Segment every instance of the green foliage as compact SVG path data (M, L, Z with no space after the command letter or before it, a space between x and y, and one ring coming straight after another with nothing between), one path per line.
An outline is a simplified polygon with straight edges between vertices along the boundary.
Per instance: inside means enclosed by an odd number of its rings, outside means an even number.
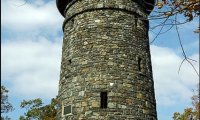
M181 114L177 112L174 113L173 120L198 120L198 116L196 114L197 111L193 110L193 108L187 108L185 109L183 114Z
M47 105L43 105L43 103L41 99L39 98L37 99L25 101L27 100L24 100L22 101L20 107L23 108L27 109L27 112L23 115L25 116L20 116L19 120L56 120L57 108L58 104L57 99L53 98L51 101L51 103Z
M196 94L192 96L192 99L191 97L193 107L188 108L184 109L184 112L182 114L178 112L175 112L172 118L174 119L172 120L199 120L199 109L200 111L199 107L200 109L199 98L199 94ZM198 89L199 90L198 88L197 93L199 93Z
M11 104L11 103L8 102L8 94L7 96L8 90L3 86L1 86L1 120L7 120L11 119L7 117L8 116L4 117L3 118L2 113L6 113L10 112L14 110Z

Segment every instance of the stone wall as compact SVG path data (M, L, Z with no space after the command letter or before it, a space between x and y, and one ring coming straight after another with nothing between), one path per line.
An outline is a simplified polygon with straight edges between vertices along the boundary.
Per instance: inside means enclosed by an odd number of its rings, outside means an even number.
M147 120L157 120L155 99L150 54L148 36L148 23L145 19L147 16L143 9L131 0L79 0L67 5L66 8L66 19L63 25L64 34L62 54L61 73L60 78L59 93L58 97L62 106L72 105L72 115L62 116L62 108L59 109L58 119L69 120ZM107 104L108 104L107 108L100 108L101 101L100 94L102 92L107 92L108 96Z

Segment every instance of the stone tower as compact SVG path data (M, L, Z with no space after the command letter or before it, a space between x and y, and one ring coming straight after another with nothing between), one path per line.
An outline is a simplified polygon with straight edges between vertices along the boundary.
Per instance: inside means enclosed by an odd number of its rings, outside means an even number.
M64 33L62 53L61 71L59 87L59 93L58 97L60 102L60 108L58 114L58 119L61 120L157 120L156 105L154 91L154 87L149 46L148 33L148 22L147 17L153 8L154 0L57 0L57 6L59 11L65 18L63 25L63 29Z

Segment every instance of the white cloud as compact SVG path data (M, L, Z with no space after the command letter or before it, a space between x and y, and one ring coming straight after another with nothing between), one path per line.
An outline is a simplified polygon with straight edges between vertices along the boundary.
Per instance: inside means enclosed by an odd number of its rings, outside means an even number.
M61 42L51 42L45 39L39 37L37 41L28 41L6 42L1 45L2 49L2 58L3 58L1 62L2 66L2 76L3 80L12 84L12 91L15 91L19 95L23 95L31 97L38 96L54 97L57 93L59 77L60 66L61 54ZM192 95L192 89L198 83L198 78L194 71L190 65L186 63L184 63L181 69L180 74L178 74L178 69L182 58L175 54L175 52L168 48L158 47L153 45L151 46L152 56L152 60L155 88L157 101L158 105L165 106L170 106L176 104L181 101L183 102L187 101L189 102ZM194 54L191 58L198 60L198 54ZM197 62L194 66L198 67Z
M24 3L20 0L12 1L7 0L3 0L1 6L2 14L1 25L7 29L16 31L31 32L34 30L46 30L42 32L48 32L48 31L52 32L52 30L55 32L62 28L62 22L64 19L57 10L55 1L53 0L45 4L41 0L37 0L34 2L30 2L32 3L27 2L26 4L22 5ZM23 6L18 6L21 5Z
M152 57L152 62L155 87L157 102L158 106L171 106L177 104L181 102L184 103L188 103L190 102L190 98L192 95L192 89L196 87L194 87L198 82L198 77L195 73L195 72L192 68L187 62L182 65L180 73L178 75L178 70L181 62L184 58L179 57L172 49L160 47L153 45L151 45ZM190 57L198 60L198 54L194 54L194 55ZM193 63L197 70L199 65L197 63Z
M52 0L46 3L42 0L30 0L25 4L23 6L24 0L2 0L1 8L2 12L2 19L1 24L3 29L1 30L3 31L7 30L2 39L2 45L1 43L2 51L2 58L3 58L1 62L2 66L2 81L8 83L10 88L9 89L11 94L13 94L16 96L24 96L28 98L42 97L47 98L55 97L57 94L57 89L59 78L59 74L61 51L61 43L62 39L60 35L58 39L58 32L61 32L62 22L64 18L61 16L56 7L56 4L54 0ZM4 38L10 38L8 40Z
M2 57L1 61L2 69L2 82L9 83L9 92L16 97L19 98L23 97L28 98L35 98L37 97L49 99L57 95L60 68L61 54L61 43L62 39L61 36L55 33L59 32L62 26L63 19L56 7L55 0L51 0L51 2L46 3L42 0L35 0L20 7L15 6L22 4L22 0L2 0L1 8L2 12L2 19L1 23L3 30L7 30L11 33L15 33L10 40L5 40L4 38L7 34L3 37L3 42L1 43ZM182 58L176 54L177 50L151 45L153 71L156 96L158 109L170 107L176 104L187 105L190 103L190 97L193 95L192 90L198 82L198 78L190 65L186 61L183 65L179 74L178 73L178 69L181 62ZM188 26L181 28L181 32L187 29L192 30L192 26ZM198 60L199 56L197 53L189 57ZM187 49L197 47L197 43L190 42L194 46ZM38 33L46 34L46 37L36 36L34 35L42 35ZM175 36L166 34L167 39L174 37ZM150 39L153 39L154 34L150 33ZM194 64L198 71L198 62ZM53 41L47 40L48 36ZM14 35L20 35L19 39ZM51 34L56 34L53 38ZM170 117L168 114L164 118ZM196 26L196 23L191 25ZM190 38L192 36L187 34ZM173 111L169 110L168 113Z
M54 97L57 95L57 91L59 78L60 64L61 56L61 42L57 42L63 40L61 39L63 38L57 38L56 42L52 42L47 40L47 39L40 37L42 38L39 37L37 41L32 41L30 40L26 41L24 40L15 42L11 41L7 42L1 44L2 50L2 58L3 58L1 62L2 68L2 78L3 82L7 82L11 84L12 88L8 88L16 95L19 96L23 95L24 96L33 98L36 97L45 97L49 98Z

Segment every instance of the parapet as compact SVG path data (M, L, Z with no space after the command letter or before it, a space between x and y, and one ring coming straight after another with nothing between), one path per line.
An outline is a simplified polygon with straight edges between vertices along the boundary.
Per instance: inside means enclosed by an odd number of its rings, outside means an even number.
M59 11L62 15L64 18L65 16L65 12L67 7L68 5L68 7L74 3L81 1L84 1L82 0L56 0L57 7ZM151 14L150 13L154 7L155 1L156 0L132 0L132 2L134 2L141 6L147 14ZM124 1L122 0L114 0L116 1L114 2L119 1L119 3ZM107 2L110 1L108 2L112 2L112 0L108 0ZM106 2L105 3L106 5Z

